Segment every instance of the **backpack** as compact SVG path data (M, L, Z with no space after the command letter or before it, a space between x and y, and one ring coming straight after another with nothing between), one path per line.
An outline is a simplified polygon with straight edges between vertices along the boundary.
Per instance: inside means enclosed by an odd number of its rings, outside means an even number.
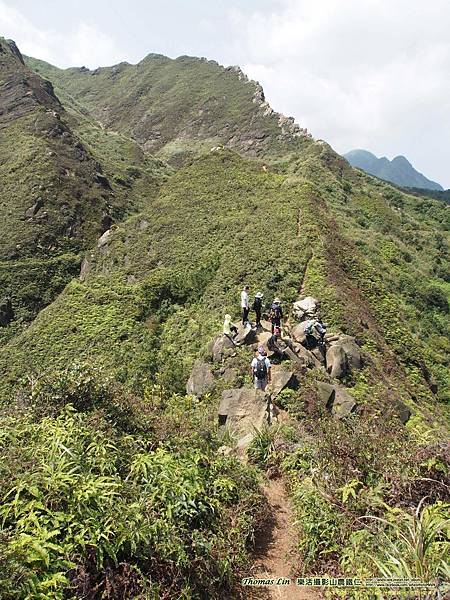
M281 318L281 309L279 305L273 304L271 307L269 316L271 320Z
M262 302L261 298L255 298L254 301L253 306L253 310L256 311L261 311L262 307Z
M266 360L265 358L256 358L257 362L256 366L254 370L255 375L258 380L262 380L266 379L267 375L267 371Z

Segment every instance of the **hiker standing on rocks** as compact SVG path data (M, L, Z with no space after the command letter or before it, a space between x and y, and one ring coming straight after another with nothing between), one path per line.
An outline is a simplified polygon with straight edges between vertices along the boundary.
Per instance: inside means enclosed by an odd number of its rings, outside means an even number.
M254 384L255 389L265 391L266 387L271 381L271 365L270 361L265 354L264 348L260 346L257 351L256 355L253 359L251 363L251 373Z
M270 320L272 324L272 335L276 326L281 329L281 319L283 318L283 314L281 305L281 301L277 296L272 303L269 315Z
M253 309L256 315L256 326L257 328L261 326L262 303L263 294L261 292L257 292L253 303Z
M305 329L306 339L306 347L309 349L313 349L319 345L323 348L325 344L324 337L327 331L326 326L319 317L309 321L308 325ZM316 334L318 334L320 339L316 338Z
M227 314L225 316L223 327L223 335L229 339L234 345L235 343L234 338L235 338L238 332L237 326L233 324L231 320L231 315Z
M248 285L245 285L241 293L241 298L242 318L242 322L245 328L248 322L249 308L249 298L248 294L249 290L250 289Z

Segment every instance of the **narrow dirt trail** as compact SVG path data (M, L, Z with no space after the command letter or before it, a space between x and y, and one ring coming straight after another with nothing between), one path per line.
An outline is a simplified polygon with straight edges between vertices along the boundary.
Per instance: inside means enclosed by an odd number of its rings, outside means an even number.
M296 551L296 544L297 538L294 526L295 518L282 479L268 480L263 490L271 510L271 517L265 529L256 534L255 539L254 559L249 576L260 579L266 579L291 578L291 585L276 585L258 588L257 596L250 596L270 600L318 600L324 597L318 591L311 588L303 588L295 586L295 579L300 573L300 560Z

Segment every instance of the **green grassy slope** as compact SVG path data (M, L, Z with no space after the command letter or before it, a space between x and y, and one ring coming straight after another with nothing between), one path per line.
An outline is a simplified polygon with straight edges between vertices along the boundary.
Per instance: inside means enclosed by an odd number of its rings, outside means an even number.
M58 92L67 94L86 109L107 127L128 134L146 149L178 165L191 154L223 143L249 155L260 155L269 152L285 153L306 146L309 140L304 131L294 127L293 122L272 111L265 101L262 89L255 82L249 81L239 68L225 68L212 61L190 57L180 57L175 60L159 55L149 55L135 66L124 63L111 67L90 71L86 68L61 70L36 59L27 59L29 65L54 83Z
M62 427L74 432L67 442L72 460L57 467L66 479L71 501L54 500L72 525L59 530L49 566L32 563L30 576L38 588L59 572L58 591L77 584L62 557L73 557L71 533L86 509L77 491L80 456L88 450L74 439L80 436L92 448L92 428L106 429L118 453L105 463L107 481L85 464L80 475L91 479L116 526L108 529L108 546L95 542L95 561L79 548L74 568L89 573L89 585L111 586L100 574L106 555L113 583L120 588L122 562L130 567L137 591L152 585L169 594L170 584L161 573L162 565L171 564L177 575L175 590L216 598L225 592L239 598L236 575L245 568L246 541L257 525L256 512L262 510L253 471L244 483L236 462L215 465L219 441L214 424L221 383L213 396L198 403L171 393L182 392L190 367L218 331L225 311L238 317L240 288L244 281L270 298L279 294L287 307L302 291L320 298L328 328L355 335L362 349L364 366L343 381L359 404L356 415L338 423L314 404L314 381L325 376L315 370L303 377L299 391L286 393L278 400L296 420L269 435L282 442L282 450L265 452L265 436L255 442L252 456L264 466L275 466L287 476L303 536L299 545L307 572L378 574L372 555L380 552L379 533L362 519L369 513L384 517L403 528L412 509L427 494L434 515L442 515L447 473L443 441L448 433L444 403L448 389L448 285L435 272L448 266L448 215L441 202L411 197L351 169L325 143L315 143L306 152L265 171L262 163L225 150L201 156L172 176L162 187L151 208L115 227L87 257L84 281L73 281L53 304L43 310L30 327L0 350L1 391L4 413L13 421L6 433L20 465L14 480L22 484L26 477L26 448L17 431L31 432L39 440ZM161 507L169 507L164 527L182 510L169 548L161 531L147 530L147 522L121 533L122 520L107 500L106 483L117 488L117 507L127 495L139 507L160 471L169 482ZM206 516L192 491L193 522L183 508L187 478L196 489L203 487L225 516L218 534L218 521ZM21 563L20 526L8 502L5 509L10 526L7 565ZM42 530L36 530L30 516L29 500L25 494L20 506L31 537L42 545ZM43 497L49 484L37 467L31 470L34 499ZM186 573L191 560L213 574L211 587ZM146 447L139 467L131 465L122 448L129 444ZM194 530L196 539L213 536L208 551L201 544L187 552L184 535ZM251 350L241 349L234 363L244 384ZM405 427L395 414L399 401L414 413ZM227 518L236 507L242 507L242 520L235 526ZM63 411L68 402L75 408L75 425ZM42 450L42 463L55 460L52 449ZM101 513L91 508L91 517L103 529ZM35 425L23 420L22 412L34 414ZM95 434L101 456L104 442L100 434ZM140 545L141 534L148 540L149 546ZM197 470L198 459L209 468ZM83 541L96 533L84 531Z
M239 288L244 280L265 292L266 298L280 293L287 304L297 298L305 269L304 290L322 299L330 326L359 337L372 356L373 376L380 378L387 362L395 362L392 380L402 372L402 386L396 395L410 397L418 394L431 401L430 383L434 376L441 395L445 393L448 322L447 284L434 273L448 265L448 248L445 239L445 209L436 201L428 200L428 214L417 211L418 201L382 185L379 189L350 169L341 173L341 164L329 148L317 143L309 154L285 167L285 173L265 172L261 165L223 150L195 160L190 166L180 170L165 184L149 210L112 229L108 238L88 257L85 265L86 283L74 282L17 342L5 349L5 356L17 355L19 372L28 362L45 371L55 361L65 364L77 355L97 353L110 364L120 365L119 370L143 375L152 361L154 370L169 371L177 347L189 347L179 362L185 366L183 377L195 356L217 328L224 313L235 308ZM143 355L135 350L132 363L123 360L123 351L143 342ZM156 333L159 340L155 352L144 340ZM333 158L335 173L325 164ZM387 383L384 392L387 398L392 391ZM43 356L41 347L49 348Z
M220 332L224 313L239 317L239 293L244 282L263 292L266 303L278 294L287 310L300 293L317 297L329 329L355 336L362 352L363 366L341 381L357 402L357 412L338 422L318 403L316 382L329 376L316 368L302 375L300 389L283 391L276 401L292 415L290 422L258 435L250 451L251 462L286 475L301 534L299 545L305 573L378 575L384 537L395 542L407 564L431 579L440 571L445 537L437 530L421 563L399 539L423 495L436 528L444 515L449 466L446 460L449 333L449 212L441 201L410 195L353 169L325 143L303 138L281 140L274 116L260 122L270 134L253 150L242 141L249 132L254 136L254 86L239 79L239 74L204 61L151 56L135 67L124 65L91 73L84 70L60 71L30 60L58 85L72 135L81 141L91 160L100 162L111 186L118 219L84 256L82 278L72 280L23 332L6 327L0 354L0 497L0 595L7 600L38 597L46 600L87 595L93 598L248 598L238 581L248 571L247 552L259 523L267 527L266 507L259 491L258 471L218 449L231 441L217 435L217 403L226 381L218 376L215 392L199 401L182 393L194 360L207 358L210 339ZM142 124L142 144L150 140L157 116L162 136L155 147L163 154L177 148L197 154L175 173L147 155L127 134L137 138ZM34 276L25 256L0 266L24 293L37 295L35 278L48 287L38 270ZM244 346L232 360L236 385L249 384L248 366L253 350ZM206 111L204 91L229 89L233 98ZM41 259L49 274L75 254L60 253ZM224 119L244 135L239 142L223 133ZM240 148L242 155L228 149L210 152L212 140ZM413 412L405 426L397 415L399 403ZM105 122L99 111L108 96L112 101ZM102 128L94 117L122 131L116 135ZM199 81L191 98L185 88L194 77ZM367 514L388 519L389 525L367 520ZM364 592L355 591L353 597L366 600ZM146 131L144 115L147 111L151 128Z
M0 80L3 84L0 100L0 174L2 185L0 192L0 285L3 294L11 296L16 318L20 322L29 320L61 291L66 283L78 272L81 260L80 254L114 221L142 207L154 196L165 170L165 165L146 156L135 143L121 136L104 132L98 124L75 110L65 111L53 91L51 84L37 75L23 64L20 52L4 40L0 40Z

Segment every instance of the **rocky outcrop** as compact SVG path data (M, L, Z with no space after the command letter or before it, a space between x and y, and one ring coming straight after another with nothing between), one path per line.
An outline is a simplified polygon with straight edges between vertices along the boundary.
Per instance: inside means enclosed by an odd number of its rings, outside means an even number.
M237 345L242 345L251 344L255 342L257 338L255 330L250 327L244 327L240 324L238 327L238 333L234 340Z
M337 418L342 418L352 413L356 407L356 402L343 386L330 384L325 382L317 382L317 392L320 400L326 408L328 410Z
M396 401L393 408L394 408L394 412L399 419L404 425L408 422L412 415L412 411L404 403L400 401Z
M362 361L361 354L360 350L356 342L355 338L347 335L340 335L338 339L330 342L330 347L339 346L344 352L347 358L348 368L351 369L360 369L362 365Z
M210 367L207 363L198 361L194 366L186 386L186 393L200 398L209 393L213 390L215 383Z
M9 297L0 302L0 327L5 327L14 320L14 312L11 300Z
M310 319L311 318L317 315L319 303L315 298L308 296L298 301L294 302L293 307L293 311L294 315L298 320L302 320L306 318Z
M224 391L219 406L219 424L224 425L239 439L252 433L255 429L260 429L268 420L268 396L258 390L247 388L237 388Z
M341 346L336 345L329 348L326 353L326 358L327 370L332 378L340 378L344 376L348 371L348 363L346 354Z
M221 335L215 338L210 346L210 352L214 363L221 363L225 356L229 356L233 353L234 345L232 341L228 337Z
M276 398L284 388L291 388L295 389L299 383L298 379L294 371L281 370L277 370L272 372L272 380L267 389L271 396L272 400Z

